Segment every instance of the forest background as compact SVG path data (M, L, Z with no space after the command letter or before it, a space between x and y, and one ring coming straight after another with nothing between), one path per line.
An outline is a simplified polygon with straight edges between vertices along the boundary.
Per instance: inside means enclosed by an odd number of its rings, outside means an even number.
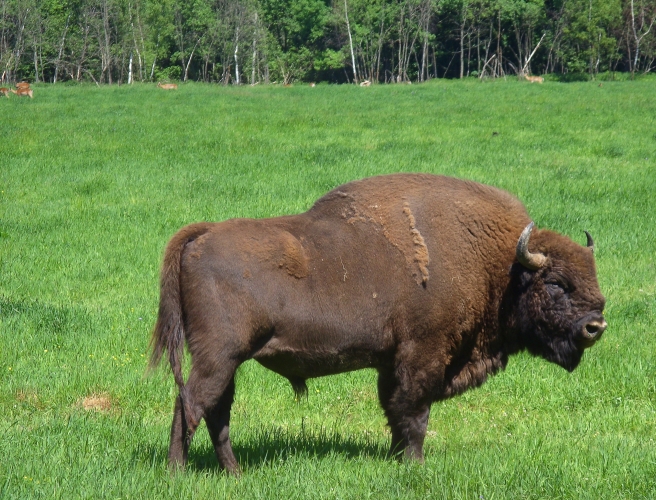
M631 78L652 71L656 66L656 0L44 0L0 0L0 70L2 82L25 80L33 82L92 81L98 84L128 84L136 81L189 80L235 84L315 82L417 82L433 78L494 77L530 74L549 74L560 80Z

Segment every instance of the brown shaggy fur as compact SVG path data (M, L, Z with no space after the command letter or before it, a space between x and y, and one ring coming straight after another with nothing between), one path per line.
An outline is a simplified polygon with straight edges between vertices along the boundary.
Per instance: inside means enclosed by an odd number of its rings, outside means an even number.
M530 239L530 252L544 254L545 265L535 271L521 266L515 256L519 236L531 220L520 202L504 191L477 183L424 174L398 174L353 181L326 194L305 214L260 220L238 219L217 223L202 223L184 227L168 242L162 267L159 315L153 335L152 367L157 364L166 350L179 391L172 424L169 462L174 467L185 463L191 439L201 419L205 419L220 466L235 474L240 470L229 440L230 411L235 391L234 374L239 365L250 358L289 379L295 391L303 393L306 379L369 367L379 372L378 393L392 432L391 453L423 460L423 444L431 403L475 387L506 365L509 355L525 348L572 371L579 362L584 349L598 339L606 326L602 313L605 301L598 288L592 250L555 233L535 229ZM182 351L185 340L193 359L187 383L182 378Z

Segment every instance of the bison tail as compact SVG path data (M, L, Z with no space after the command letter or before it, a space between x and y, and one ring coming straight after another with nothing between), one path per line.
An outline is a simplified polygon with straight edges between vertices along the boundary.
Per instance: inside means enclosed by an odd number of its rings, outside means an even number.
M160 277L160 298L158 316L151 340L151 347L152 351L149 366L150 371L158 366L165 351L167 351L170 364L176 384L182 392L184 385L182 370L182 360L184 348L184 338L183 315L180 288L181 257L186 245L208 231L210 227L210 223L199 223L186 226L174 235L166 247Z

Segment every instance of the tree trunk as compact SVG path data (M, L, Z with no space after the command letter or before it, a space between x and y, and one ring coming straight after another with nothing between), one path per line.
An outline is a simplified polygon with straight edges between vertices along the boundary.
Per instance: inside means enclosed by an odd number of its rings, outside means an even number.
M460 70L459 77L461 80L464 76L464 22L461 26L460 33Z
M469 77L471 64L471 32L469 29L467 38L468 42L467 63L467 67L466 76Z
M84 13L84 26L81 26L83 34L83 41L79 56L77 59L75 75L71 71L71 78L72 78L79 82L81 79L84 71L82 67L86 59L86 51L88 50L89 38L89 32L91 28L88 13Z
M186 82L188 79L188 72L190 65L192 59L196 49L201 39L199 38L196 43L187 61L184 65L184 77L183 81Z
M460 79L464 78L464 39L466 35L465 31L467 20L467 9L468 7L467 0L463 0L462 9L460 15L459 35L460 49L460 71L459 75Z
M257 57L256 42L258 33L257 30L257 20L258 22L257 11L254 15L254 24L255 28L254 30L253 45L252 49L253 53L252 58L251 85L255 85L256 65L256 55Z
M153 62L151 68L150 77L150 81L153 81L154 75L154 70L156 65L157 57L157 52L159 45L160 36L159 33L158 33L154 57Z
M103 73L107 71L108 84L113 84L112 76L111 59L112 61L111 48L111 32L109 16L109 9L108 0L103 0L103 20L104 42L104 57L103 55L104 62Z
M62 37L59 47L58 55L55 63L55 67L53 79L53 84L57 82L57 79L59 70L59 66L61 62L61 59L64 47L70 19L70 13L67 18Z
M235 49L234 53L235 69L235 83L236 85L240 85L240 78L238 60L239 37L239 27L237 27L236 30L236 34Z
M420 69L420 81L428 80L429 73L428 68L428 52L429 48L428 44L431 15L431 4L430 0L424 0L421 5L420 16L420 25L422 32L423 41L422 46L422 53Z
M11 73L10 77L15 78L17 72L19 68L23 50L24 40L24 32L25 26L30 9L28 8L23 12L18 12L18 32L16 37L15 50L13 55L14 67Z
M39 83L39 73L38 56L38 52L36 44L34 47L34 58L35 78L35 83Z
M344 0L345 15L349 40L352 63L354 79L354 83L357 84L358 82L356 66L354 52L353 48L353 44L348 15L347 4L347 0Z
M642 40L651 30L656 20L656 13L653 14L653 17L649 23L649 27L645 30L645 18L644 5L642 6L642 10L639 17L640 21L640 25L638 29L636 29L636 18L634 4L634 0L630 0L631 30L632 28L633 35L635 42L635 51L633 59L633 63L631 66L632 79L634 78L635 72L639 65L640 51ZM638 35L639 31L642 34Z
M377 54L376 66L375 75L375 79L377 82L380 81L380 67L382 51L383 42L384 34L384 22L385 18L384 15L384 11L381 14L381 24L378 41Z
M130 3L128 4L129 18L130 28L132 35L134 50L137 54L137 58L139 70L138 73L139 77L143 82L143 77L142 60L138 42L137 41L132 11L132 4ZM128 83L132 83L134 78L132 72L132 68L133 56L131 51L130 60L130 66L129 70ZM137 22L139 26L140 20L137 12Z

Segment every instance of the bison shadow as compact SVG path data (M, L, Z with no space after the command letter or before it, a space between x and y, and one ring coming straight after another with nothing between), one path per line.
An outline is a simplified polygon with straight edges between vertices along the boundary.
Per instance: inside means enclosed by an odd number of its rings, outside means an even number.
M361 457L384 460L387 458L389 444L386 439L379 439L379 436L346 436L333 432L328 432L323 429L317 432L294 432L274 426L270 426L255 430L238 431L233 442L233 450L239 463L243 470L255 469L285 462L291 459L302 457L321 459L330 456L337 456L349 459ZM194 472L219 471L219 465L209 440L196 439L190 448L186 470ZM150 446L136 451L136 461L153 464L162 463L167 460L168 447Z

